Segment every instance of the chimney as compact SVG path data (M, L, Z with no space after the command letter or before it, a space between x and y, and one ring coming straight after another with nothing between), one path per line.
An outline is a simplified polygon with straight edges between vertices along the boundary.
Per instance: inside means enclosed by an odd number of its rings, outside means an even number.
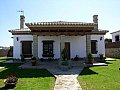
M20 15L20 29L22 30L23 29L24 31L24 25L25 19L24 15Z
M98 31L98 15L93 15L93 23L97 24L96 25L94 28L95 31Z

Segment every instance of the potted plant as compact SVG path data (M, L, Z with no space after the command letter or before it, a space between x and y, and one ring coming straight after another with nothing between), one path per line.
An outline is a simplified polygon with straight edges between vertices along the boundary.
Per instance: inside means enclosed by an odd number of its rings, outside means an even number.
M88 58L88 62L89 64L93 64L93 57L92 53L89 53L87 57Z
M62 51L61 56L62 54L62 63L60 64L64 65L68 65L69 64L68 61L67 57L68 53L66 49L64 48Z
M104 55L103 57L104 54L99 54L100 59L104 59Z
M62 57L62 60L66 60L67 58L67 54L68 56L67 50L64 48L61 53Z
M78 61L79 59L78 55L77 54L74 58L75 61Z
M22 54L20 54L21 58L21 61L24 62L25 60L24 55Z
M61 70L66 71L70 69L71 68L70 64L70 60L68 60L67 55L68 57L68 53L66 48L64 48L61 53L60 68Z
M36 57L32 57L31 62L33 67L34 66L36 65Z
M11 74L10 76L6 76L4 80L5 87L11 87L11 86L15 87L18 80L17 77Z

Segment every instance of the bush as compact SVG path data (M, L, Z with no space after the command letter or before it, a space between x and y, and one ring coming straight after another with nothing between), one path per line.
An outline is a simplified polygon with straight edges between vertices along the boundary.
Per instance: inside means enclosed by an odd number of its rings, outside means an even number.
M88 63L93 63L93 57L92 53L89 53L87 57L88 59Z
M25 60L25 59L23 54L19 55L21 56L21 61L24 62Z
M104 54L99 54L100 58L100 59L104 59L104 55L103 57Z
M74 59L76 61L80 60L79 59L78 55L76 55Z

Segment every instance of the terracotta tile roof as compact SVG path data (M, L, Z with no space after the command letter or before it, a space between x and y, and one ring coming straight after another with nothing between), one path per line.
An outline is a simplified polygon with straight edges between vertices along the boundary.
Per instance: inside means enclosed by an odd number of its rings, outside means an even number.
M62 26L67 25L95 25L97 23L93 23L79 22L74 22L60 21L56 21L52 22L36 22L30 23L26 23L26 26L35 26L33 25L37 26L35 25L44 26L44 25L49 26L60 25L64 25Z

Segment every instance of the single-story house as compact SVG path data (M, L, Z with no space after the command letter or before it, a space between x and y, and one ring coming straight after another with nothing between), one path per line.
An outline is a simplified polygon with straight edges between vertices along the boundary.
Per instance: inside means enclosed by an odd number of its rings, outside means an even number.
M68 59L74 58L76 55L82 58L86 58L88 54L88 53L92 53L94 57L98 57L100 53L105 55L105 50L104 35L109 31L98 29L98 15L94 15L93 17L93 21L92 23L78 22L57 21L51 22L41 22L25 23L25 17L24 15L20 15L20 29L10 30L8 31L12 33L13 37L13 57L16 58L20 58L21 53L22 54L26 57L32 57L32 56L40 58L51 58L49 57L56 58L60 58L61 54L61 52L65 47L68 53ZM24 28L24 22L25 24L28 28Z
M112 37L112 42L116 42L120 41L120 30L116 31L111 33Z

